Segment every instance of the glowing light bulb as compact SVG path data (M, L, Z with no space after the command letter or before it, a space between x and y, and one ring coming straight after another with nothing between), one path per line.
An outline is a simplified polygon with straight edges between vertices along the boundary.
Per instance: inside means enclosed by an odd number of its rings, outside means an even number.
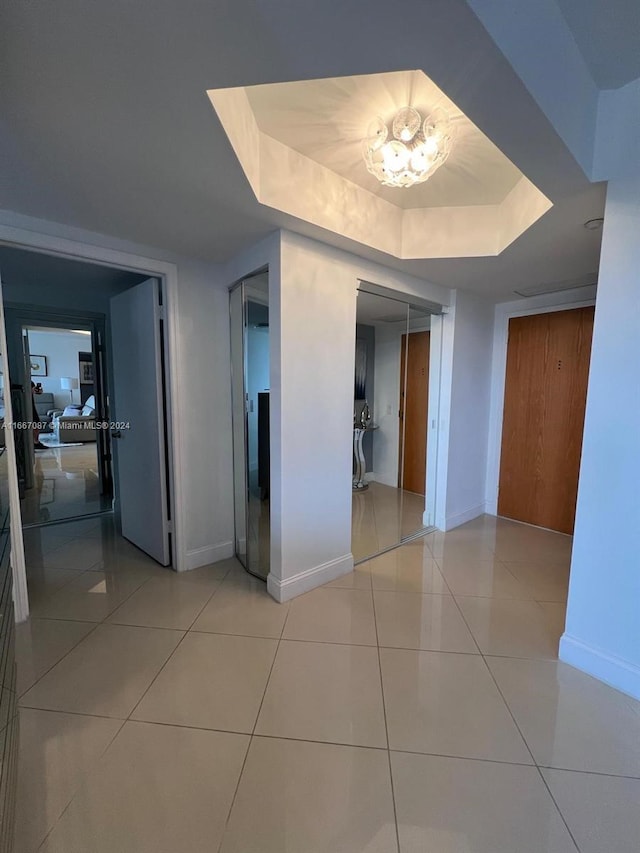
M413 107L405 107L399 111L394 118L392 128L393 134L395 138L404 142L408 142L412 140L420 129L421 121L420 115Z
M370 124L362 144L362 154L368 171L384 185L392 187L409 187L427 180L447 159L452 149L455 130L447 113L440 107L435 108L423 121L418 111L411 107L403 107L395 115L389 128L381 117L376 117Z
M401 172L407 165L410 157L410 153L406 147L401 141L393 140L383 145L384 166L394 173Z

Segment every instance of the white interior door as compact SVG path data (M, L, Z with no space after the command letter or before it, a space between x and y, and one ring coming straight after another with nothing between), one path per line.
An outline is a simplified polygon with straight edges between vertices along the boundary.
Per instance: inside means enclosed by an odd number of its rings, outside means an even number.
M111 416L115 466L117 474L116 487L119 500L123 536L163 565L171 563L169 511L168 507L162 355L161 312L158 279L149 279L111 299L111 326L114 375Z

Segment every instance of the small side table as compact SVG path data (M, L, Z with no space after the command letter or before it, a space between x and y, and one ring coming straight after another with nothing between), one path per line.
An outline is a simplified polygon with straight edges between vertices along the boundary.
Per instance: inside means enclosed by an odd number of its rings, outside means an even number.
M366 465L362 444L365 433L377 429L377 425L372 424L366 427L356 426L353 430L353 451L355 462L355 472L353 477L352 486L353 491L365 491L369 486L365 479Z

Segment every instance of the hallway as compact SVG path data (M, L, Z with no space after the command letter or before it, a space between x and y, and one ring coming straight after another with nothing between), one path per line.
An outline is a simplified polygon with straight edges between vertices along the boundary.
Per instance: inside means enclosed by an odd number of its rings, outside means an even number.
M280 606L233 559L178 576L164 570L119 537L110 520L88 520L25 532L32 620L18 627L16 652L21 700L21 754L16 853L393 853L604 853L632 853L640 833L640 703L557 661L558 640L563 630L571 545L569 537L486 516L445 534L434 533L357 567L356 572Z

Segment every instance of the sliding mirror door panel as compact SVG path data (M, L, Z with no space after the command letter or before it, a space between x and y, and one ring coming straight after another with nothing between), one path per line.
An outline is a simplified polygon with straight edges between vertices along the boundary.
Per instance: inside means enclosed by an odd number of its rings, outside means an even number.
M266 580L269 571L270 541L270 519L269 388L269 323L268 280L267 273L244 281L245 309L245 389L247 429L247 539L248 571Z
M236 556L250 573L265 580L269 572L270 542L270 493L269 412L269 327L268 274L262 273L246 280L235 287L230 293L233 414L235 534Z
M439 376L431 366L431 311L429 307L410 303L399 294L397 298L385 289L363 283L358 292L357 309L354 397L354 444L352 522L352 550L355 562L359 562L392 548L425 531L426 506L434 497L427 495L427 467L430 414L437 411Z
M244 370L244 307L242 283L233 289L230 294L230 306L232 409L233 449L234 494L235 540L235 554L244 567L247 568L247 532L246 457L245 415Z
M356 372L354 386L352 538L352 551L356 562L398 545L401 539L402 511L402 493L398 486L398 470L402 423L400 378L402 357L402 340L408 329L408 306L404 302L360 290L357 297L356 334Z

